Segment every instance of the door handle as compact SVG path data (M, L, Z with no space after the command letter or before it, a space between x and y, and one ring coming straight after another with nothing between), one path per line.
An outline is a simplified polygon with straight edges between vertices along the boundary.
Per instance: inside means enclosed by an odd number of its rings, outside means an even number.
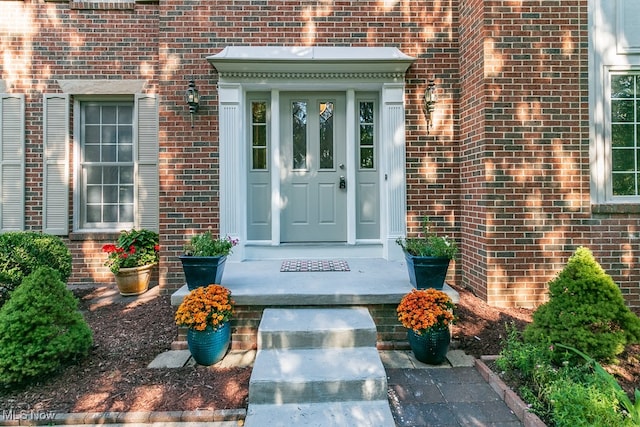
M340 176L339 181L339 188L342 189L346 189L346 180L344 176Z

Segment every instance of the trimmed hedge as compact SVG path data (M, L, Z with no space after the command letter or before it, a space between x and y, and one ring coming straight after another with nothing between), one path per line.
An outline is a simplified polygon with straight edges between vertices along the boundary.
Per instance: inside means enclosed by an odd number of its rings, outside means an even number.
M70 251L59 237L36 232L25 231L27 232L9 232L0 234L0 308L4 304L13 290L18 287L24 278L40 267L45 266L51 267L59 272L62 281L66 283L71 274L72 262Z

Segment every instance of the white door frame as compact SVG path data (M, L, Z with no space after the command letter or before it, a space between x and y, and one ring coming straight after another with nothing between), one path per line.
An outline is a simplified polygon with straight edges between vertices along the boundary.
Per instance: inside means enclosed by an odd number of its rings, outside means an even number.
M246 145L246 92L271 91L271 141L279 141L280 129L278 116L281 91L341 91L346 93L346 131L349 139L355 139L355 91L380 92L380 142L379 147L380 169L380 206L381 232L379 257L387 259L402 259L402 253L395 243L396 237L404 236L406 228L406 203L404 74L414 59L393 48L305 47L237 47L233 46L207 58L218 72L220 195L220 233L240 240L232 259L242 260L247 258L246 223L247 171L248 163ZM347 246L358 247L355 235L355 189L353 185L347 185ZM268 243L272 246L280 246L280 207L272 201L272 240ZM271 142L271 174L278 172L279 144ZM355 165L355 140L347 140L347 165ZM271 184L272 200L280 200L280 179L272 175ZM355 183L355 167L349 167L347 173L347 182Z

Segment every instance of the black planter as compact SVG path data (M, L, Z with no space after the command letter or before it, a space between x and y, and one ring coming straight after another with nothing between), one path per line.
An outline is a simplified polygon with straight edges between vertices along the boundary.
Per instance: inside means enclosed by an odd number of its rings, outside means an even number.
M199 287L211 284L220 284L224 270L226 260L226 256L209 257L187 256L179 256L182 264L189 291Z
M418 289L422 289L433 288L438 290L442 290L445 282L448 269L450 262L450 258L436 257L423 257L411 255L405 252L405 258L411 284Z
M427 331L422 334L417 334L412 330L408 330L408 341L416 359L424 363L436 365L443 363L445 361L450 343L450 332L447 327L446 329L435 329Z

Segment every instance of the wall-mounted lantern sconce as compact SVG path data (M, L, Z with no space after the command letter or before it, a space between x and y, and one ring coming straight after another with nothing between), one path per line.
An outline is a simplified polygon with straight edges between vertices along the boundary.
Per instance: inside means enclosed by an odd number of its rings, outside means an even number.
M191 118L191 127L194 128L194 114L198 111L199 107L199 93L195 85L194 80L190 80L189 83L188 88L185 95L186 101L188 105Z
M435 105L437 101L436 86L434 80L429 80L424 96L424 103L423 107L425 116L427 121L427 134L432 124L432 116L435 109Z

